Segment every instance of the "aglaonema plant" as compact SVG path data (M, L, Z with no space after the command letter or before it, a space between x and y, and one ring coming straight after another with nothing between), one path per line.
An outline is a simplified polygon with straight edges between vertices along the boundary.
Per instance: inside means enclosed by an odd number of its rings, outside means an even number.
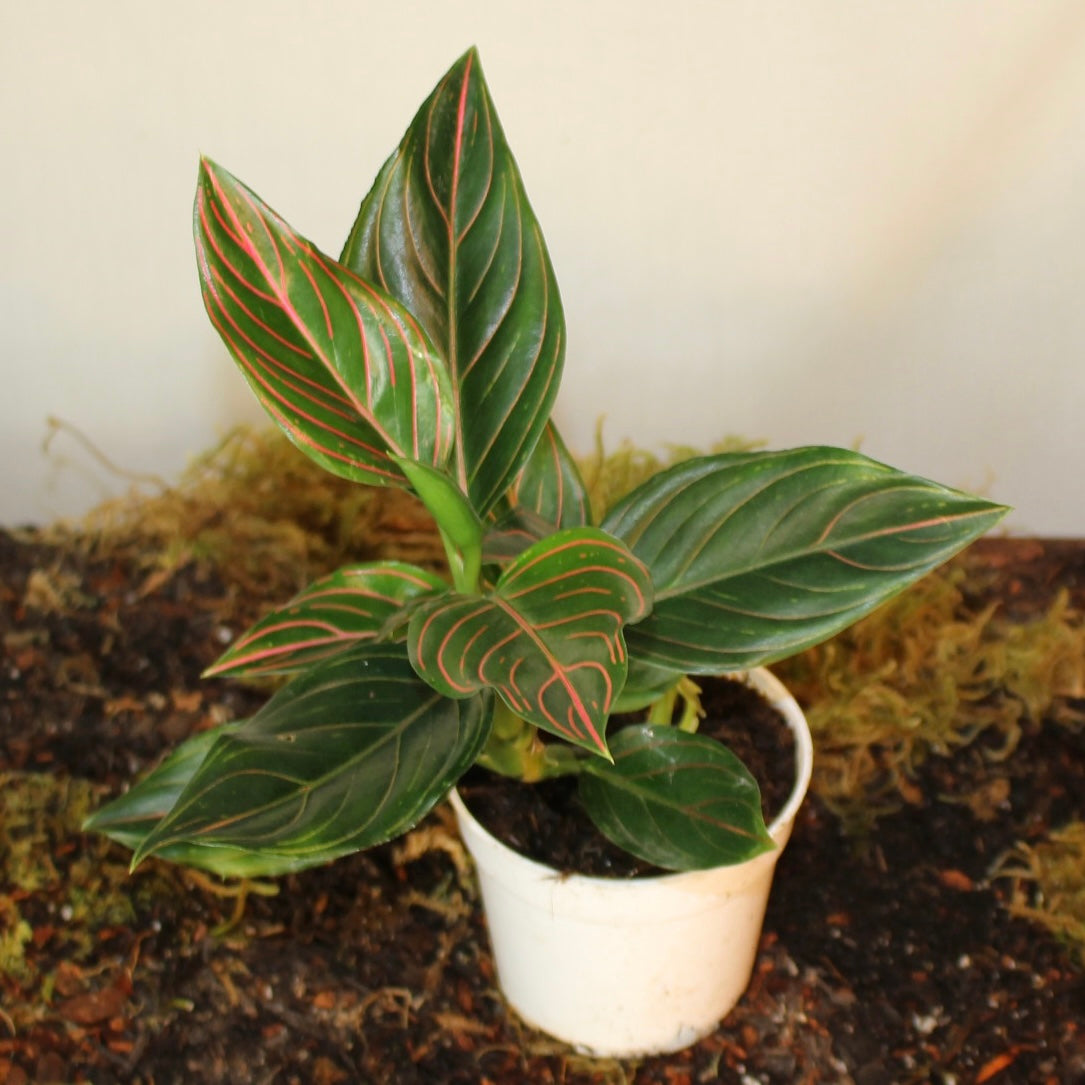
M449 582L421 568L393 561L351 565L318 580L240 637L208 674L290 677L253 718L192 737L127 793L92 816L89 825L134 849L133 866L152 855L228 875L273 875L312 866L393 838L418 822L475 763L529 781L576 773L581 800L600 831L636 856L672 870L736 862L771 847L755 781L734 754L696 730L696 712L670 713L678 690L689 700L689 675L719 675L777 661L841 630L954 554L1001 519L1003 507L877 463L855 452L823 447L710 455L681 462L639 486L593 523L584 481L551 419L567 344L561 302L546 246L494 108L474 49L461 57L427 98L366 196L338 260L319 251L225 169L206 159L200 165L194 220L199 278L208 315L262 405L295 445L328 471L366 486L398 486L414 492L431 512L448 556ZM645 722L607 731L613 713L647 709Z

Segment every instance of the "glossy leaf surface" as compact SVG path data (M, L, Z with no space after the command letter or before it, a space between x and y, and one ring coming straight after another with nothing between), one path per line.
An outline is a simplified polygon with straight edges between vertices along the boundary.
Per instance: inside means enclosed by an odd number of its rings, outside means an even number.
M377 639L387 622L411 599L447 588L445 582L433 573L406 563L388 562L345 567L312 583L285 606L270 613L247 631L205 673L211 676L231 676L293 673L357 643Z
M444 362L409 313L388 296L320 252L227 171L204 158L194 211L197 257L205 306L212 321L264 408L297 446L332 473L367 483L402 483L402 476L388 453L440 466L451 456L453 435L453 394Z
M235 729L239 724L229 724L216 729L196 734L187 740L126 792L87 818L83 826L84 831L100 832L133 851L141 847L145 839L172 807L218 737ZM270 857L242 849L213 847L192 843L179 843L159 850L158 857L174 863L201 868L224 877L257 877L293 869L285 857Z
M590 503L586 487L578 467L555 426L550 422L509 493L510 504L515 508L528 510L552 529L585 526L591 522Z
M470 50L452 67L418 112L394 155L386 162L362 206L340 259L364 278L380 285L415 315L447 362L456 395L457 480L482 516L506 493L543 432L558 388L565 347L564 320L556 280L541 233L496 114L475 50Z
M644 860L668 870L701 869L743 861L775 847L763 822L758 785L737 757L719 743L707 737L668 727L642 725L622 728L611 739L613 764L590 761L578 784L582 801L596 826L617 845Z
M556 429L551 422L511 489L493 511L494 526L485 539L485 557L487 561L504 562L516 556L533 543L546 537L557 529L587 526L591 519L590 500L579 469Z
M577 744L606 755L605 726L614 700L624 684L627 662L621 627L644 616L650 605L650 584L643 568L619 542L594 528L562 531L526 550L504 573L489 596L471 596L453 592L421 604L410 619L409 636L410 656L419 674L448 698L467 697L486 687L495 688L513 711L537 726Z
M256 850L267 857L271 873L314 865L387 840L407 830L435 805L476 758L488 735L493 707L488 693L455 702L442 697L415 676L402 646L362 644L313 667L274 695L261 711L234 732L218 737L173 807L138 848L133 863L178 844Z
M434 518L445 549L454 584L462 590L475 590L478 584L482 554L482 543L485 529L466 496L445 472L404 459L396 459L418 496Z
M786 657L837 633L933 569L997 523L1007 510L992 503L898 471L853 452L827 448L806 448L787 451L726 454L687 461L658 475L625 498L607 516L603 527L624 540L652 572L656 601L651 617L626 633L631 653L644 662L685 672L711 673L748 667Z

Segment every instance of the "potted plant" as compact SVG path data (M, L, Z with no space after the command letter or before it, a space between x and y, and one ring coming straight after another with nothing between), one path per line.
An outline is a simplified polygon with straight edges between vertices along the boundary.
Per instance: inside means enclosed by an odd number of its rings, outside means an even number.
M253 718L196 735L87 824L134 848L133 866L153 855L228 875L275 875L319 864L393 838L420 821L474 764L529 782L576 775L581 801L601 831L624 849L675 873L634 883L632 905L604 904L606 921L581 915L581 946L566 955L584 983L562 978L541 995L522 996L499 955L501 979L526 1017L592 1051L627 1052L680 1047L711 1027L746 984L754 949L723 952L739 962L723 998L696 993L697 1021L680 989L691 984L672 938L691 916L699 946L726 943L705 902L719 880L759 881L740 919L755 943L773 865L809 776L809 735L795 703L761 670L753 677L781 707L798 737L797 786L769 832L752 775L725 747L697 731L696 712L686 711L676 725L658 706L646 722L607 733L614 713L670 704L689 676L751 671L834 635L994 526L1003 507L892 469L854 452L822 447L700 456L662 471L593 519L582 476L551 420L566 345L561 303L549 257L473 50L459 58L422 106L364 200L339 260L324 255L221 166L201 161L194 218L198 268L206 310L257 397L294 444L328 470L364 485L405 487L431 512L447 553L450 581L398 561L353 565L318 580L239 638L208 674L290 676ZM663 974L649 980L676 1006L676 1022L636 1004L630 975L608 947L599 967L580 956L625 912L646 917L661 941ZM489 879L512 901L511 930L524 925L537 940L559 884L584 908L582 880L529 868L545 898L534 906L500 873ZM582 986L603 1018L630 1021L619 1039L578 1026L588 1012L571 997ZM482 865L491 848L461 801L460 822ZM676 884L683 903L646 901L659 886ZM623 989L609 995L586 981L613 972ZM571 1005L572 1027L550 1020L546 1005ZM528 967L549 973L560 952L547 950ZM651 954L620 933L636 965Z

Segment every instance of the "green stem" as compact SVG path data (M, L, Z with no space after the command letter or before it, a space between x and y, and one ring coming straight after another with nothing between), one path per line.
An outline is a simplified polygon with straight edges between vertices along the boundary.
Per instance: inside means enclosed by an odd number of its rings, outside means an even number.
M584 758L572 747L559 743L545 743L541 741L537 728L518 716L502 701L498 698L491 735L478 760L478 764L494 772L530 783L565 775L577 774L582 771Z
M473 547L465 551L456 545L442 527L438 523L438 529L456 590L464 594L478 594L481 567L481 547Z
M700 700L700 687L688 676L684 675L650 706L646 719L649 724L660 726L675 726L680 730L695 734L705 713ZM681 714L676 723L674 719L675 707L681 698Z

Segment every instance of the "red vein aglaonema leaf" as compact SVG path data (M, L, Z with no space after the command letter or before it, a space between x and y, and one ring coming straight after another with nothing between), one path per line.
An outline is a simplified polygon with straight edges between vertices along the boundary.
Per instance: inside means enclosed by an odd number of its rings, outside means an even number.
M513 507L528 509L554 528L584 526L591 522L590 499L578 466L552 421L547 426L533 453L521 471L509 493L508 498Z
M86 819L83 824L83 831L100 832L133 851L138 850L149 835L169 812L218 739L238 728L241 723L230 723L192 736L130 788ZM257 877L288 872L289 862L278 856L265 857L257 851L238 847L228 848L186 842L165 846L157 851L158 857L178 864L205 869L223 877Z
M277 692L254 717L215 740L168 811L135 849L133 866L152 854L170 855L177 847L234 850L241 858L240 871L248 871L251 853L257 852L262 872L275 874L320 864L400 835L426 814L476 759L490 732L493 698L487 691L457 702L443 697L415 675L403 644L358 644L308 669Z
M210 676L230 676L293 673L358 642L377 639L390 619L411 599L446 588L447 584L433 573L405 563L387 562L345 567L312 583L283 607L271 612L248 630L205 673Z
M469 697L482 688L493 687L514 712L547 731L606 756L605 725L613 704L624 683L628 663L622 631L625 623L639 621L650 609L651 585L645 570L621 543L595 528L565 529L528 549L509 566L490 595L472 596L451 592L420 604L410 620L408 643L413 666L435 689L452 698Z
M565 348L564 319L555 277L541 233L490 98L477 55L473 48L454 65L420 108L395 153L386 162L363 203L340 259L364 278L380 285L414 314L447 361L456 397L456 480L482 516L503 497L542 434L556 396Z
M604 527L626 543L651 571L656 590L652 616L628 633L629 650L641 661L685 672L716 673L779 660L835 634L898 593L996 524L1007 511L1004 507L901 472L856 453L838 449L813 447L785 451L724 454L688 460L654 477L623 499L605 518Z
M585 526L591 522L590 498L579 469L556 428L551 422L507 495L491 513L496 523L485 539L484 549L487 560L502 563L514 557L536 541L544 538L557 529Z
M372 484L404 484L402 475L388 453L439 466L450 458L454 436L452 390L444 363L424 332L405 309L386 294L324 254L296 232L242 183L211 161L202 160L194 216L197 257L205 306L212 322L265 409L299 448L334 474Z
M740 760L722 744L704 735L691 734L674 727L642 725L622 728L611 738L613 764L592 760L579 780L580 797L595 826L620 847L657 866L674 870L702 869L744 861L775 847L764 823L758 784Z

